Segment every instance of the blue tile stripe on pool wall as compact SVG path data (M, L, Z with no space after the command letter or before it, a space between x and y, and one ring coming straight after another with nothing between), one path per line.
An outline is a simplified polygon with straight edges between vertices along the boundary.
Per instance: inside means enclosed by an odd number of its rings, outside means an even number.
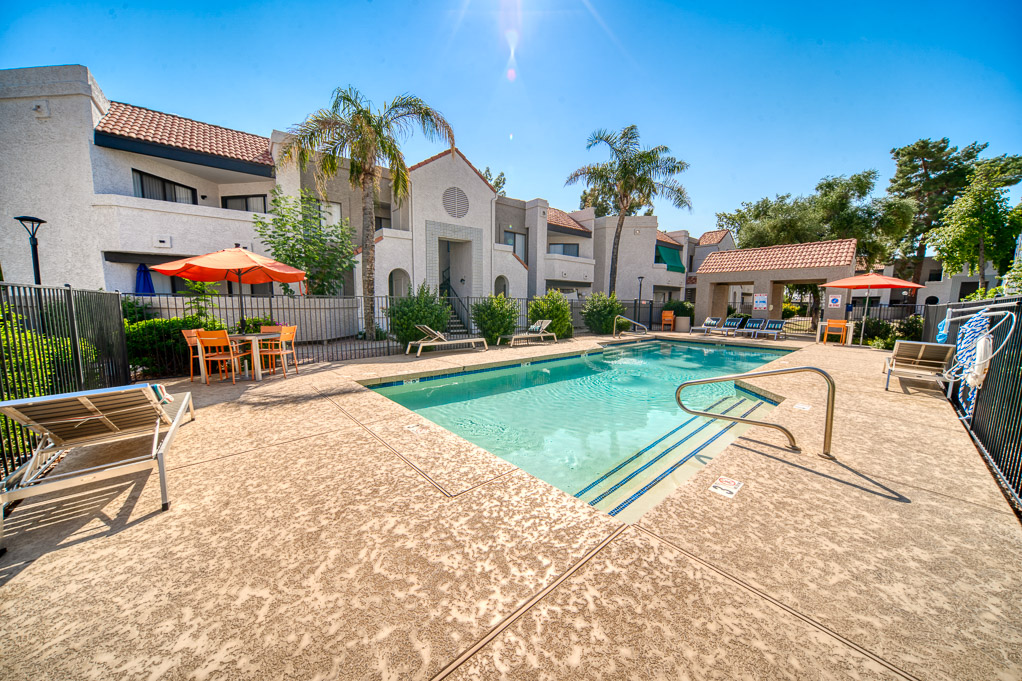
M682 465L738 424L732 422L718 433L674 464L626 500L609 512L609 515L615 516L647 492ZM747 417L762 405L761 401L756 403L741 416Z
M412 382L425 382L474 374L517 368L534 365L576 359L583 357L603 354L604 350L597 350L568 356L536 360L530 360L517 363L512 363L493 367L432 375L415 378L390 381L368 386L372 389L400 386Z
M592 500L588 504L594 505L601 501L609 495L616 491L633 479L642 472L684 443L714 423L718 419L711 419L653 458ZM743 398L739 401L732 405L721 413L726 414L747 401ZM732 426L726 426L721 432L730 428ZM757 407L754 407L746 413L750 413ZM713 437L709 442L712 442L719 434ZM699 451L702 447L694 451Z
M574 494L575 498L580 498L586 493L619 471L640 456L645 453L697 419L699 416L693 416L687 420L682 424L640 450L636 453L588 485L583 489ZM706 411L711 410L719 405L730 397L724 397L709 407Z

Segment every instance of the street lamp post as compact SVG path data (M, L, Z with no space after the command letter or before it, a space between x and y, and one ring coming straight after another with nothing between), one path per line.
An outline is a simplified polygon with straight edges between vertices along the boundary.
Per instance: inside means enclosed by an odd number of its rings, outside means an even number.
M39 265L38 245L37 232L40 226L47 221L38 218L29 216L17 216L14 219L20 222L29 234L33 265L34 281L35 285L41 285L41 279Z
M639 292L638 297L641 304L642 298L642 286L644 277L642 276L638 276L637 279L638 279L639 287Z

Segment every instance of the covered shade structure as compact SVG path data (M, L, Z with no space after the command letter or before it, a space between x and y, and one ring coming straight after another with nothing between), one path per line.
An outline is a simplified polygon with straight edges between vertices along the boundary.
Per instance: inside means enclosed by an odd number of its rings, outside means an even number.
M219 281L229 281L241 284L257 284L274 282L285 283L294 283L305 280L305 272L267 257L256 254L240 247L236 247L211 253L152 266L151 269L168 276L176 276L194 281L212 282ZM241 319L244 324L244 305L239 288Z
M824 286L828 288L839 288L853 290L863 289L867 290L862 328L860 335L860 345L864 337L865 320L868 316L869 302L869 293L872 288L883 289L908 288L923 288L923 286L909 281L885 276L873 272L828 282Z

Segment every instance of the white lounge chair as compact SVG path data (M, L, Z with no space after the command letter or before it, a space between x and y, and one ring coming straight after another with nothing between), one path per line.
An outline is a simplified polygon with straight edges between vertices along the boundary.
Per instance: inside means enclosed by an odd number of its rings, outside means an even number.
M0 506L14 501L83 485L96 481L154 469L158 469L163 511L169 508L164 458L186 413L195 419L190 392L171 398L161 385L140 384L0 402L0 413L35 433L38 441L29 460L5 479L0 488ZM152 435L151 451L141 456L122 459L94 467L44 475L72 449L136 437ZM164 407L173 399L180 401L173 418ZM0 555L5 550L3 544L3 520L0 512ZM161 441L159 432L165 430Z
M705 334L709 334L711 330L718 329L722 318L714 317L707 317L702 325L690 329L690 333L701 331Z
M411 341L406 349L406 355L409 354L413 346L418 346L417 357L421 356L422 350L426 347L434 347L449 346L469 344L474 348L477 344L483 344L484 350L489 348L484 338L449 339L442 333L436 331L426 325L416 325L417 329L424 334L424 338L418 341Z
M509 339L509 346L513 346L517 341L524 340L526 341L535 340L541 341L552 338L554 342L558 341L556 335L552 332L546 331L552 320L539 320L522 333L501 335L498 339L497 346L503 339Z
M766 320L762 318L752 318L747 320L745 325L742 329L737 329L733 332L736 337L740 335L747 335L753 338L764 326Z
M782 335L786 337L786 333L784 327L787 320L769 319L768 318L762 328L757 331L754 337L758 338L760 334L767 335L773 335L774 339L778 339Z
M887 375L885 390L889 390L889 385L892 374L897 374L923 380L932 380L942 383L947 381L943 374L950 365L954 355L956 345L897 340L890 356L885 359L884 371Z

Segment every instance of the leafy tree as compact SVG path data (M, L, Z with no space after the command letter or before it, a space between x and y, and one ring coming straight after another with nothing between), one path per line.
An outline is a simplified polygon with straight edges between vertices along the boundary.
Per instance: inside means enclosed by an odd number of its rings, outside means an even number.
M315 175L322 194L323 179L336 176L348 158L349 180L352 187L361 190L363 207L362 212L361 257L363 292L366 297L363 307L365 329L373 329L375 316L375 199L382 173L381 166L389 167L391 193L398 204L408 195L409 174L400 145L415 128L420 129L428 140L442 140L453 149L455 144L453 129L441 113L416 96L403 94L377 108L356 88L350 86L346 89L336 89L329 109L322 109L308 116L305 121L289 129L291 137L284 145L279 162L281 166L297 163L303 168L311 161L315 161Z
M506 196L505 186L506 184L506 178L504 172L500 172L495 178L488 166L483 170L483 175L487 181L491 184L496 191L498 196Z
M403 346L422 337L422 333L415 329L416 325L426 325L439 332L445 331L450 319L451 308L439 294L437 290L429 288L424 281L415 292L409 285L408 296L392 299L387 311L390 322L390 329L398 341ZM371 324L368 328L374 328Z
M891 154L896 163L896 171L889 184L888 192L891 196L915 200L916 209L912 225L902 240L901 250L914 264L911 275L913 282L919 283L922 271L918 264L924 260L931 230L942 226L946 209L968 188L973 173L987 179L992 185L1000 187L1011 186L1022 180L1022 157L1006 155L991 159L979 160L979 155L988 145L974 142L960 149L951 145L947 137L935 141L927 138L903 147L892 149Z
M579 208L584 209L590 207L594 208L595 217L603 217L614 214L617 210L615 206L614 191L612 187L601 185L595 185L587 190L583 190L580 196ZM636 215L645 207L645 215L652 215L653 207L635 199L625 212L626 216Z
M551 289L543 296L534 298L529 302L528 311L529 324L533 324L542 319L548 319L552 321L547 330L556 335L558 339L572 338L574 330L571 304L559 290Z
M571 173L565 182L566 186L582 181L591 189L595 187L603 191L609 191L613 199L611 203L618 216L612 247L609 277L609 293L615 293L620 242L625 218L636 202L643 206L652 206L654 200L663 196L677 208L691 208L687 191L675 178L688 168L688 164L671 156L669 148L662 145L649 148L641 148L638 127L630 124L617 134L604 129L596 130L587 141L587 150L602 144L609 148L611 155L610 161L585 165Z
M584 301L581 311L582 317L590 331L595 334L604 335L613 333L616 316L624 313L624 307L617 298L615 292L608 295L598 292L591 295Z
M1010 210L1005 189L995 186L988 175L978 173L963 194L944 211L941 225L930 232L928 240L940 257L947 271L956 272L967 266L970 272L984 277L988 260L992 262L999 274L1007 273L1013 260L1016 240L1022 228L1022 203Z
M216 297L220 295L219 290L216 283L208 282L185 280L189 297L184 306L190 316L204 320L213 320L213 309L217 307Z
M305 271L309 294L334 295L340 294L344 273L354 267L351 231L346 220L334 225L324 224L320 204L311 192L302 189L299 197L286 196L278 185L273 189L269 221L258 213L253 216L256 232L276 260ZM284 291L289 295L294 294L288 284L282 284Z

